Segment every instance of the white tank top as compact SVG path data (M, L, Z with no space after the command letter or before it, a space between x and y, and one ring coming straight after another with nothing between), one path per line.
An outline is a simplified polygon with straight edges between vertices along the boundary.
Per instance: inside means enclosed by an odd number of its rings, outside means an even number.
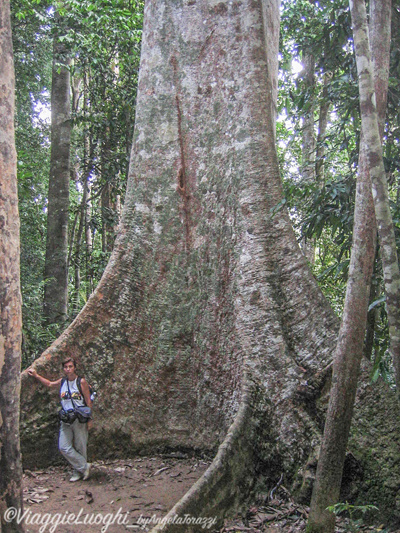
M77 378L72 381L68 381L68 379L65 379L61 387L60 392L61 404L63 409L66 410L73 409L73 405L70 396L70 392L75 405L76 406L84 406L85 402L78 388L77 383Z

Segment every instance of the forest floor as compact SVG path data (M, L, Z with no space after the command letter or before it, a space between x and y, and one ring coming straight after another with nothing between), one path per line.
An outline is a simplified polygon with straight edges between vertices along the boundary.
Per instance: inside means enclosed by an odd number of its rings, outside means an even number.
M252 507L248 511L246 517L238 517L225 523L225 527L219 533L305 533L309 509L307 506L297 504L285 495L282 499L276 498L264 504ZM388 529L383 525L374 526L363 524L362 520L350 520L345 517L337 517L335 531L335 533L400 533L400 530Z
M140 457L124 460L97 461L93 463L90 480L70 483L71 470L66 466L50 467L44 470L24 472L24 493L25 533L106 533L123 533L131 531L149 531L185 493L207 468L211 462L197 458L182 456ZM275 492L274 498L249 509L246 516L227 521L219 533L301 533L305 531L308 508L293 502L286 490L282 487ZM355 532L389 532L383 525L374 527L338 518L336 533ZM206 523L203 531L213 532L218 531Z
M26 533L100 533L103 526L113 519L115 523L102 530L108 533L119 533L133 531L149 531L155 524L156 519L163 516L176 503L204 472L210 463L197 458L158 457L142 457L124 460L98 461L92 463L91 475L88 481L69 482L72 472L69 467L57 466L38 471L25 470L23 484L24 512L26 513L25 528ZM146 526L146 520L153 520ZM58 522L57 528L51 528ZM42 528L47 521L47 526Z

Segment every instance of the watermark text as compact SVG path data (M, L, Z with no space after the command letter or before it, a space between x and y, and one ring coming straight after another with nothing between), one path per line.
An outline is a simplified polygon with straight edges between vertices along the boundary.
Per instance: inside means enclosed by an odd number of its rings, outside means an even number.
M35 525L39 526L39 533L55 533L59 525L80 526L98 526L101 533L106 533L109 527L113 525L123 525L127 528L146 530L157 525L162 530L170 524L183 525L196 525L205 530L210 530L217 522L217 517L196 517L189 514L179 515L172 514L161 517L154 514L151 516L145 516L142 514L138 517L129 517L129 511L123 512L122 507L115 512L105 513L86 513L82 507L78 513L66 511L63 513L34 512L30 509L23 511L14 507L9 507L4 513L4 521L10 523L14 521L18 524Z
M146 517L141 514L137 519L137 523L132 526L126 526L129 527L139 527L143 529L147 527L151 524L155 526L155 525L159 525L161 529L164 529L167 525L171 524L188 525L197 525L204 529L209 529L217 523L217 517L196 517L189 514L179 515L174 514L161 517L154 514L150 517Z
M18 524L24 523L26 525L40 525L39 533L46 533L44 532L54 533L59 525L98 525L101 533L106 533L109 527L115 524L128 526L129 522L129 511L124 513L120 507L115 513L93 513L85 514L82 507L78 514L67 511L63 513L47 513L33 512L29 509L22 511L13 507L9 507L4 513L4 520L9 523L14 521Z

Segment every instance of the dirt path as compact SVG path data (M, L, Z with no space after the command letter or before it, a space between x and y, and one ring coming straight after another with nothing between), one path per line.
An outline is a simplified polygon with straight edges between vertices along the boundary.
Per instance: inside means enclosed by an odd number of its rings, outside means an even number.
M145 526L144 521L153 517L162 517L184 494L208 467L209 462L196 458L144 457L122 460L93 462L92 474L88 481L68 482L72 471L67 467L52 467L42 471L24 472L24 510L26 514L25 525L26 533L50 532L65 533L99 533L104 525L114 519L114 523L103 529L110 533L121 533L129 531L149 531L154 523Z
M119 533L149 531L157 519L164 516L167 512L205 471L210 462L198 458L157 456L108 461L98 461L94 463L90 479L85 482L81 481L70 483L71 470L67 467L51 467L45 470L32 472L27 470L24 475L24 502L26 515L25 528L26 533L96 533ZM285 489L279 489L274 500L249 508L245 517L237 517L226 522L220 533L304 533L308 514L308 508L294 503ZM336 533L344 533L349 531L390 533L393 529L355 524L350 525L346 519L338 519ZM215 532L215 528L211 527L203 531Z

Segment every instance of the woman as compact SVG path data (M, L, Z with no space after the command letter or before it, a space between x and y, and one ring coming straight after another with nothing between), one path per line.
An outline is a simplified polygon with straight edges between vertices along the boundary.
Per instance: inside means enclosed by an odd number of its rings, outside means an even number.
M88 431L92 426L92 421L90 420L86 423L81 423L77 417L69 422L60 421L59 446L60 451L74 469L73 475L70 479L71 482L75 482L81 479L86 480L89 478L91 464L87 462L87 451ZM87 405L90 409L92 406L88 382L83 378L80 379L80 389L76 372L76 362L71 356L61 363L66 377L55 381L51 381L41 376L32 368L28 368L28 374L35 378L48 388L60 387L60 395L62 408L67 412L73 412L75 407Z

